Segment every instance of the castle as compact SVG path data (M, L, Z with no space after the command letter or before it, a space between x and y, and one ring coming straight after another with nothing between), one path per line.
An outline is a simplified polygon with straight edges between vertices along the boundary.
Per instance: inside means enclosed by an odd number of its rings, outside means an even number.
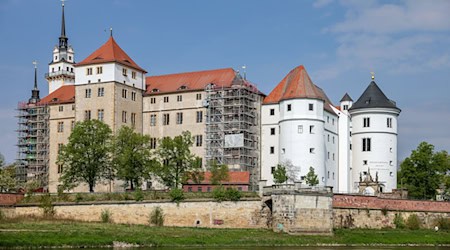
M186 130L190 131L194 138L194 144L190 151L202 158L203 166L211 160L228 165L231 171L249 173L249 187L254 190L261 184L270 185L274 183L272 174L278 164L288 165L290 182L302 182L310 167L314 169L322 186L332 186L336 192L362 192L370 195L380 192L389 192L396 188L397 142L397 118L400 112L395 103L387 98L377 85L372 76L372 81L356 103L346 93L337 107L333 105L323 90L313 83L303 66L296 67L266 96L238 72L230 68L155 76L146 76L147 71L132 60L111 35L105 43L83 60L76 64L74 49L69 45L65 27L64 3L62 9L61 34L52 54L52 60L45 76L49 86L49 94L42 98L37 87L37 70L35 66L35 80L31 99L18 105L19 115L18 139L19 157L18 176L22 181L39 178L42 182L42 189L56 193L63 168L56 163L58 151L66 143L76 122L92 119L103 121L115 132L122 126L131 126L138 132L151 136L151 147L156 148L160 137L175 136ZM119 180L96 186L96 191L120 191L125 188ZM81 185L72 190L78 192L87 191L87 186ZM149 179L145 188L155 188Z

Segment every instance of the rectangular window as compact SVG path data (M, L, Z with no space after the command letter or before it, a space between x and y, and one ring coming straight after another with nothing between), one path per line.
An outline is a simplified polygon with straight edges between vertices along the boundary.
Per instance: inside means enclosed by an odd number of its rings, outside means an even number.
M275 109L270 109L270 116L274 116L275 114Z
M100 66L96 68L97 70L97 74L102 74L102 70L103 71L101 66Z
M169 98L170 97L166 96L164 98L164 103L168 103L169 102Z
M348 105L343 105L343 110L348 110Z
M177 102L182 102L182 95L177 95Z
M132 71L132 79L136 79L136 72L134 71Z
M292 108L291 104L287 104L287 111L291 111L292 109Z
M363 152L367 152L371 151L371 138L363 138L363 142L362 149Z
M201 147L202 145L203 138L202 135L196 135L195 137L196 145L197 147Z
M89 110L85 110L85 115L84 120L90 120L91 118L91 111Z
M135 126L136 122L136 113L131 113L131 125L134 126Z
M367 160L363 160L363 165L367 165Z
M392 128L392 118L387 118L387 126L388 128Z
M61 133L62 132L64 131L64 122L58 122L57 128L57 132Z
M177 121L176 119L176 124L182 124L183 122L183 113L181 112L177 113L176 112Z
M332 125L334 125L335 121L333 117L332 121Z
M330 152L327 152L327 159L330 159Z
M275 172L276 168L277 167L273 166L271 168L271 174L273 174Z
M91 98L91 89L89 88L87 89L85 89L85 98Z
M335 142L335 137L333 135L332 139L333 145Z
M131 97L132 101L136 101L136 92L132 91L134 92L131 92Z
M63 147L63 143L58 143L58 154L61 153Z
M59 112L63 112L64 108L63 106L59 106Z
M370 118L366 117L364 118L363 119L363 127L370 127Z
M197 192L202 192L202 187L197 187Z
M127 69L125 68L122 69L122 74L125 76L127 76Z
M310 148L309 151L310 153L314 154L315 152L315 148Z
M150 138L150 149L156 149L157 145L157 138Z
M169 125L170 120L168 119L170 118L169 115L170 114L163 114L163 125Z
M155 104L156 102L156 97L155 99L154 97L150 99L151 103L151 104Z
M126 89L122 89L122 98L127 98L127 90Z
M270 135L275 135L275 128L270 128Z
M272 147L274 146L270 147L270 154L274 154L274 147Z
M122 111L122 121L123 123L127 123L127 112L126 111Z
M156 121L157 117L156 119L156 114L152 114L151 116L150 114L150 126L156 126L156 122L158 121Z
M303 133L303 125L298 125L298 133L301 134Z
M314 109L314 105L310 103L308 106L309 111L313 111Z
M104 95L104 89L105 88L101 87L99 88L98 89L98 97L103 97Z
M98 109L98 111L97 116L99 121L103 121L104 119L104 109Z
M75 104L72 105L72 110L75 110Z
M330 135L327 135L327 141L330 142Z
M92 75L92 68L87 68L86 71L86 75Z
M196 122L198 123L202 123L203 117L203 112L201 111L197 111L196 114Z
M310 125L310 129L309 130L310 134L314 134L314 125Z
M196 100L201 100L202 96L201 93L197 93L196 96Z
M333 153L332 156L333 161L335 161L335 153Z

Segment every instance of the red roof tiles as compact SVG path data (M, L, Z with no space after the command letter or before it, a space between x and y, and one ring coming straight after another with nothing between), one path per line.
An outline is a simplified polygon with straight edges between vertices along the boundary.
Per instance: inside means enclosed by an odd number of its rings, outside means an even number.
M177 91L183 89L187 91L192 90L203 90L208 84L212 83L220 87L230 87L236 77L236 72L231 68L223 68L225 69L208 70L202 71L171 74L156 76L150 76L146 78L146 94L164 93L168 93Z
M223 181L222 184L228 184L226 185L235 184L247 184L248 186L250 179L250 175L248 171L243 171L245 172L229 172L229 180L227 181ZM199 184L211 184L211 180L210 182L211 176L211 172L205 172L204 175L204 180ZM192 180L188 180L188 184L193 184Z
M84 65L104 63L111 62L116 62L147 73L147 72L136 64L120 47L115 41L112 35L105 44L104 44L98 49L82 61L76 64L75 66L80 66Z
M39 104L50 104L48 105L55 104L74 103L75 101L75 86L73 85L66 85L59 88L40 100Z

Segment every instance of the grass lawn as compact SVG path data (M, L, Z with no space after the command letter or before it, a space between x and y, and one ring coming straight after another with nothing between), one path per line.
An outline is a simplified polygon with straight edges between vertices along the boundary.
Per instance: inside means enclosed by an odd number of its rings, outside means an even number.
M332 244L353 245L378 244L397 245L402 244L435 245L450 244L450 231L435 232L430 230L409 230L387 229L380 230L362 229L337 229L334 236L295 236L282 233L275 233L270 230L258 229L217 229L195 228L153 227L142 225L133 225L98 223L89 223L69 221L54 221L28 218L28 219L5 220L0 222L0 247L36 247L43 246L47 247L56 246L100 246L113 245L113 241L149 246L168 246L173 247L192 246L289 246Z

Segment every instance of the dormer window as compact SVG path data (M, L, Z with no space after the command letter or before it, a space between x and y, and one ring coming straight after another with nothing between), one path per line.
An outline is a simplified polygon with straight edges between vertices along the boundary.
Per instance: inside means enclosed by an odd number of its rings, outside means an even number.
M343 105L343 110L348 110L348 105Z
M186 90L187 88L187 86L183 85L179 87L179 90Z
M155 88L154 89L153 88L151 92L159 92L159 89Z
M57 60L57 56L55 56L55 60Z
M122 74L125 76L127 76L127 69L125 68L122 69Z
M69 56L69 60L72 60L72 58L73 57Z

